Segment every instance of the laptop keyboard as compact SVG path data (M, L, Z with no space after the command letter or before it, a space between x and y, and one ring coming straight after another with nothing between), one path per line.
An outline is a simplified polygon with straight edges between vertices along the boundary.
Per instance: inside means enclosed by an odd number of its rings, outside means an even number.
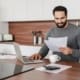
M43 62L42 60L31 60L25 57L22 59L26 62L38 63Z

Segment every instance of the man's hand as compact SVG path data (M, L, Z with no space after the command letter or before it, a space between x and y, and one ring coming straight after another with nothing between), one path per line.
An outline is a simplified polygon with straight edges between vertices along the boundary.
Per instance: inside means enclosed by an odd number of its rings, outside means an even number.
M33 54L33 55L29 57L29 59L34 60L39 60L43 57L39 54Z
M65 55L73 54L72 53L72 49L67 47L63 47L59 48L61 52Z

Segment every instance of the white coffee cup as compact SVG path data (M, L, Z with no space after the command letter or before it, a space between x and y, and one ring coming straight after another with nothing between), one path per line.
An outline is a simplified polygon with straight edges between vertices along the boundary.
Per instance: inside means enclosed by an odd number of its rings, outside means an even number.
M50 55L49 58L50 63L54 63L61 60L61 57L55 54L54 55Z

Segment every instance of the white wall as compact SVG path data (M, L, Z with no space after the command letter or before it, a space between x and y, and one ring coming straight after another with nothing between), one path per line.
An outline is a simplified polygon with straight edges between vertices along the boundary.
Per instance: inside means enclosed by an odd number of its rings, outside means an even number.
M61 5L65 6L68 10L68 19L80 19L80 10L79 12L80 4L80 0L42 0L44 1L43 4L44 4L43 7L43 14L42 12L43 16L42 19L50 20L54 20L53 19L52 11L55 6Z
M23 20L27 17L24 15L28 15L26 13L26 7L27 3L26 5L26 0L0 0L0 21L14 21L19 20Z
M0 34L8 33L9 31L8 22L0 22Z
M67 7L69 12L69 17L67 18L72 19L80 19L80 10L79 12L80 4L80 0L0 0L0 21L25 21L29 20L27 21L32 20L53 20L52 9L57 5L63 5Z

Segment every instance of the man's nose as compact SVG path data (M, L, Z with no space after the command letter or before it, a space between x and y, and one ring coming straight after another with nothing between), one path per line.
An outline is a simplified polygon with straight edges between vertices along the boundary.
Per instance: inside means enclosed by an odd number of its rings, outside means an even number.
M61 18L60 20L59 18L58 23L62 23Z

